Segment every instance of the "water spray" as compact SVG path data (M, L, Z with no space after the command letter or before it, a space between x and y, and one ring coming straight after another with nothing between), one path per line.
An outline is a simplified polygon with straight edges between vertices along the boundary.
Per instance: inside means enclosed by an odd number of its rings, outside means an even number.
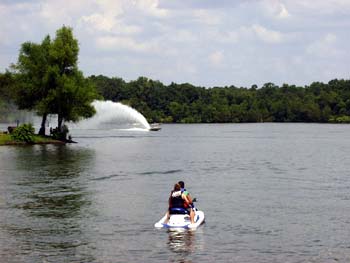
M82 121L78 123L78 127L84 129L90 129L99 128L103 124L130 124L138 126L143 129L150 130L151 126L143 115L131 107L128 106L121 103L109 101L97 101L97 100L92 103L96 110L96 114L91 118Z

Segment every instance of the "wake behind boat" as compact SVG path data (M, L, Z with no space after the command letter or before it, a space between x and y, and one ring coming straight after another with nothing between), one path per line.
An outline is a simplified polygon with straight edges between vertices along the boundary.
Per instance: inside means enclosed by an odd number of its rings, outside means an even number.
M195 209L195 213L194 222L195 223L191 224L190 217L186 209L182 208L171 208L170 211L170 217L169 222L165 223L166 219L166 215L153 225L157 228L179 229L195 229L204 223L205 215L204 217L204 212L197 209Z

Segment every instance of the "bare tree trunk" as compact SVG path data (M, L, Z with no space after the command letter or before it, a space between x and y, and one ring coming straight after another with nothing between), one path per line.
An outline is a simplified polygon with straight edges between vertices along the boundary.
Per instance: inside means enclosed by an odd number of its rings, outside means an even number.
M66 125L64 125L64 117L61 117L63 116L59 114L58 117L58 126L57 128L58 132L58 136L60 140L62 140L66 141L67 139L67 135L69 131Z
M59 113L58 115L58 125L57 129L58 127L58 132L62 132L63 130L62 131L63 118Z
M47 113L44 113L42 117L42 120L40 129L38 134L40 135L45 136L45 128L47 117Z

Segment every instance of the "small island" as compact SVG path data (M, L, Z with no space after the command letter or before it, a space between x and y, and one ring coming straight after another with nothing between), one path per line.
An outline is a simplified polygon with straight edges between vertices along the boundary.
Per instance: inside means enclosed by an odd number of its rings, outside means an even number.
M59 139L55 137L55 134L51 134L50 136L42 135L35 134L35 130L31 124L23 124L17 127L9 126L7 131L0 131L0 146L7 145L22 145L45 144L52 144L63 145L67 143L73 143L70 137L67 139Z
M12 138L9 134L0 133L0 146L7 145L18 145L37 144L61 144L61 145L65 144L65 142L58 140L52 139L51 137L36 135L34 137L34 141L31 143L26 142L22 141L17 141Z

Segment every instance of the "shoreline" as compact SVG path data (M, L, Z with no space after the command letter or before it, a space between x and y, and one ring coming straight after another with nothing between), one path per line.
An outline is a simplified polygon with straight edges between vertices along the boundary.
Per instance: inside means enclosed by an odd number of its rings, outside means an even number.
M63 141L52 139L51 137L47 136L44 137L44 136L35 135L34 138L34 142L31 143L18 141L13 140L9 134L0 133L0 146L12 146L10 145L16 146L35 145L53 144L56 145L64 145L67 143L76 143L75 141L69 140Z

